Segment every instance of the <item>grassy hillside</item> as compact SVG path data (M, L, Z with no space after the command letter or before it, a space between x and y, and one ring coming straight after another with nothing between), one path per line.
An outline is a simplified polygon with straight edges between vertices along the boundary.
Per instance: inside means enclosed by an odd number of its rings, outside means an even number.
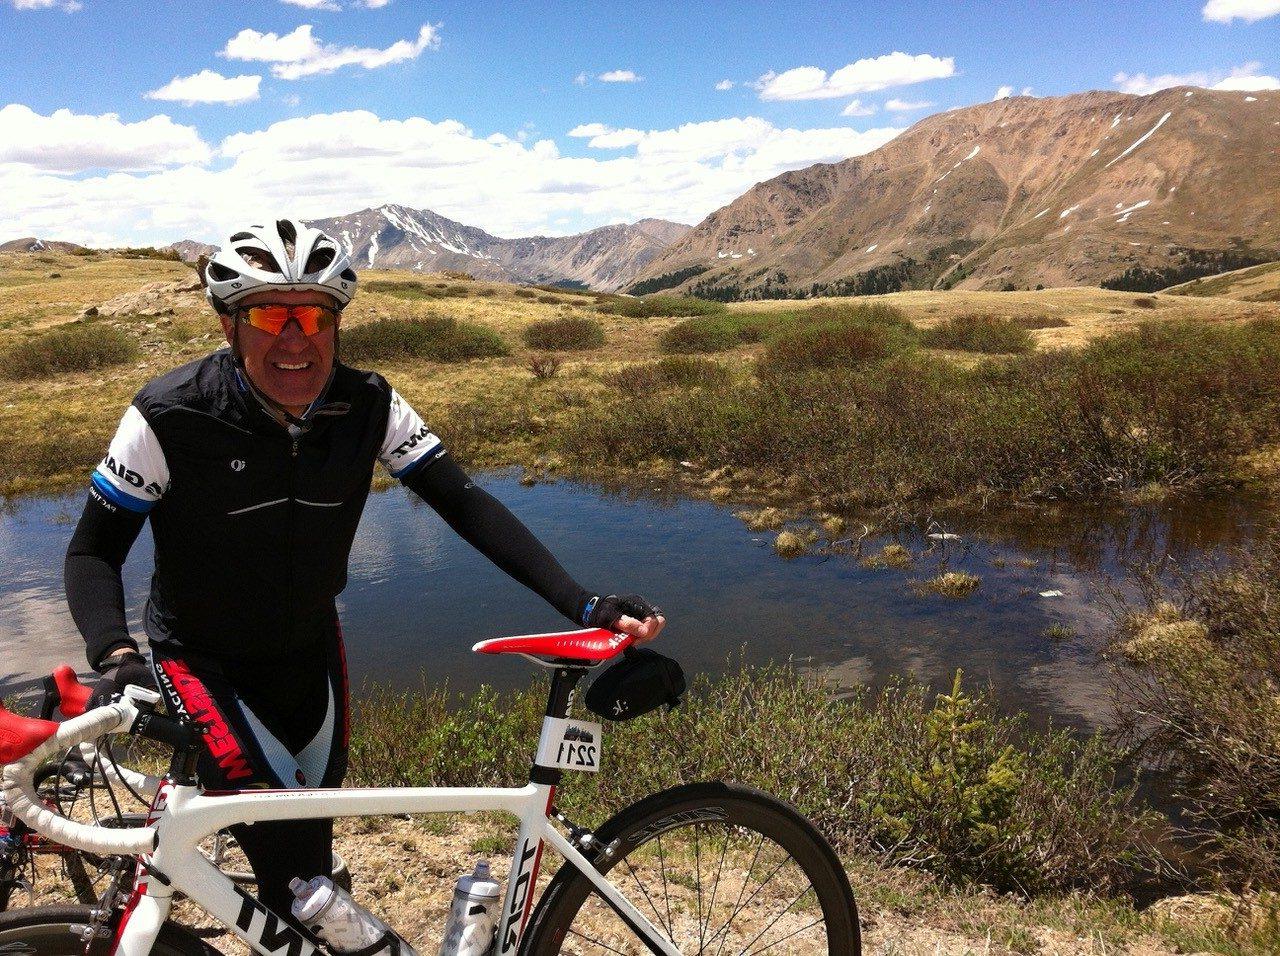
M685 392L710 370L727 387L753 380L760 360L782 354L766 340L808 322L813 306L855 307L865 302L891 306L904 316L909 349L940 368L971 369L1006 360L986 355L991 345L954 346L954 335L929 335L930 328L961 319L982 329L1018 325L1027 330L1015 336L1038 352L1080 348L1092 341L1150 323L1224 327L1280 316L1280 305L1188 296L1141 295L1082 288L1019 292L906 292L865 300L849 299L719 304L657 297L648 300L475 281L462 276L370 271L362 273L362 289L344 318L344 355L382 370L459 455L474 465L524 465L534 471L595 472L602 463L579 460L576 424L613 400L652 395L673 387ZM221 332L185 264L96 253L88 256L42 253L0 255L0 375L8 379L0 409L0 494L80 483L99 458L131 396L146 380L221 345ZM114 341L93 367L77 371L52 355L68 345L50 335L60 327ZM675 467L681 458L612 460L621 473L680 474L701 489L702 475L728 463L708 452L692 476ZM668 352L717 352L686 367L658 364ZM769 494L787 494L786 474L779 473ZM700 341L678 348L675 340L690 332ZM748 499L769 489L739 489ZM700 338L709 334L720 343L710 348Z
M1280 262L1273 262L1195 280L1165 289L1164 294L1193 297L1218 297L1253 302L1280 302Z

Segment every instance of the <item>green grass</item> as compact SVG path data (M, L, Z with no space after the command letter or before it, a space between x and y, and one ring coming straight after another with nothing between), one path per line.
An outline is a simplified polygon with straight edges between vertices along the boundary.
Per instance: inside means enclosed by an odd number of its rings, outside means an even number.
M655 362L629 367L619 374L616 380L617 387L632 394L639 394L664 389L687 389L697 387L716 387L726 385L731 378L727 368L715 361L693 356L667 356Z
M721 679L696 678L687 701L674 711L611 726L606 734L603 771L597 775L570 775L556 801L568 814L597 820L657 790L695 780L720 779L752 784L796 804L845 854L870 853L885 861L924 867L951 882L984 884L1029 895L1086 886L1098 892L1125 888L1152 863L1145 836L1154 821L1115 780L1115 756L1097 739L1030 731L1021 718L1000 716L990 696L965 691L957 680L950 693L936 696L920 685L899 682L880 693L837 698L785 668L749 668ZM458 700L439 688L404 694L371 688L360 695L352 737L351 779L358 786L509 786L523 784L545 704L545 686L539 683L522 692L499 695L488 688Z
M89 371L136 361L140 353L135 340L123 332L101 323L75 322L54 329L19 343L0 354L0 377L15 380L29 380L63 374Z
M405 300L427 300L465 296L469 294L467 287L438 283L430 285L421 282L390 280L370 280L363 285L367 291L388 295Z
M449 317L436 316L411 319L380 319L343 331L341 343L344 359L358 365L398 359L419 359L438 362L459 362L473 359L509 355L509 349L499 334L490 328Z
M968 368L910 351L852 366L819 368L765 378L735 378L715 387L620 396L575 415L553 438L564 454L589 446L598 458L625 466L649 459L693 460L784 480L798 497L820 496L830 510L876 507L917 512L942 500L989 496L1087 498L1158 485L1188 489L1226 488L1238 479L1237 458L1280 440L1280 395L1274 370L1280 366L1280 322L1262 319L1242 326L1159 322L1094 341L1079 352L1061 351L1010 356Z
M992 354L1029 352L1034 346L1034 340L1028 331L1028 327L1019 321L985 314L964 314L948 319L924 332L921 337L923 344L931 348L959 350Z
M576 351L600 348L605 344L605 332L599 322L589 318L569 316L531 323L523 330L522 335L526 345L531 348L549 351Z
M812 370L825 370L854 367L910 351L916 347L916 333L911 324L899 310L884 306L856 306L842 308L818 307L800 315L791 327L777 325L758 364L759 375L766 377L791 376Z
M706 316L719 314L725 311L724 304L693 298L655 295L643 298L619 296L598 299L595 306L599 312L631 318Z

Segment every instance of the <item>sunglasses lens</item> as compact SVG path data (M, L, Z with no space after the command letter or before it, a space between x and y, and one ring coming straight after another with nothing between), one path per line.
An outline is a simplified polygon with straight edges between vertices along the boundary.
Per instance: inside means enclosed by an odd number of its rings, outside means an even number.
M331 327L334 321L332 311L322 306L303 305L305 306L295 306L290 309L292 317L297 320L303 332L310 336Z
M289 308L285 306L268 305L250 306L242 312L243 318L249 325L273 335L279 335L289 320Z
M303 333L309 336L317 334L334 326L336 322L336 312L323 306L311 305L288 306L282 305L255 305L241 311L242 319L255 328L273 335L280 335L291 319L296 321Z

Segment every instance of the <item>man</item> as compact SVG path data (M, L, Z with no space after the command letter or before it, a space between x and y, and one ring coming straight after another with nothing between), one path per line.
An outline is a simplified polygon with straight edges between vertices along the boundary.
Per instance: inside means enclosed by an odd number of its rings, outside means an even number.
M599 596L579 586L518 519L494 498L473 484L409 405L379 375L344 366L337 359L341 312L355 293L357 280L344 251L333 239L298 222L282 219L234 232L205 268L206 291L230 346L150 382L136 395L92 480L89 498L68 549L64 582L71 612L87 644L88 663L104 675L96 692L104 697L131 683L151 683L151 673L126 625L120 567L148 516L155 541L155 568L144 618L154 672L170 706L207 728L198 771L205 788L338 786L347 770L348 696L342 638L334 601L345 586L349 553L377 460L435 509L468 542L579 625L611 628L645 641L656 637L666 620L639 596ZM288 913L288 880L329 872L333 822L299 821L234 828L258 878L261 900L275 911Z

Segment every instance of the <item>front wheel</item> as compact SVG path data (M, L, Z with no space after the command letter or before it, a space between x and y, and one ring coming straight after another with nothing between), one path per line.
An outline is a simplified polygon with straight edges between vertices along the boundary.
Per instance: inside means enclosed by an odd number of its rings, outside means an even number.
M812 824L788 804L752 788L730 784L706 783L677 787L645 799L614 816L595 834L600 846L613 848L613 854L589 853L595 865L685 955L754 956L765 952L794 956L855 956L862 951L855 899L844 870L831 846ZM538 956L566 954L647 953L647 949L576 869L564 864L552 880L533 914L521 952Z
M0 915L0 954L20 956L102 956L111 952L115 926L120 914L116 913L107 925L109 932L105 937L95 938L90 947L86 948L84 936L92 923L92 906L54 906L13 910ZM153 956L219 956L218 952L178 925L166 921L152 949Z

